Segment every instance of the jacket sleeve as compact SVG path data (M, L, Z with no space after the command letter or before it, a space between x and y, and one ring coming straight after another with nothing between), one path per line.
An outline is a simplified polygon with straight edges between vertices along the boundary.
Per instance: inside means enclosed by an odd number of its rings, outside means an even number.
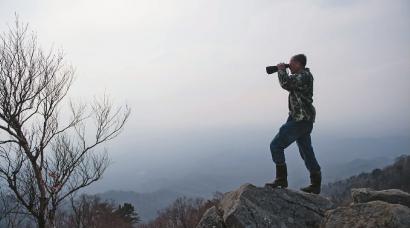
M278 72L278 76L281 87L286 90L291 91L297 90L298 91L305 91L309 89L310 83L310 78L307 74L303 73L300 73L289 76L286 70L279 70Z

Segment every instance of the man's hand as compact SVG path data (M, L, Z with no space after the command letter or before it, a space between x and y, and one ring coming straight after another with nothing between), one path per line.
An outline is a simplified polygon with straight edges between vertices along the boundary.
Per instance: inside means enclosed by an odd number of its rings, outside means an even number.
M278 70L282 70L286 69L286 64L284 63L279 63L278 65L277 63Z

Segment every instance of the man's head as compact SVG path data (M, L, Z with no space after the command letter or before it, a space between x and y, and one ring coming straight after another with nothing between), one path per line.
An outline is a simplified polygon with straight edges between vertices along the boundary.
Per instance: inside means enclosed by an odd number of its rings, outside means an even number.
M306 56L303 54L297 54L290 59L290 64L289 62L290 67L289 67L292 74L297 73L298 73L305 68L307 61Z

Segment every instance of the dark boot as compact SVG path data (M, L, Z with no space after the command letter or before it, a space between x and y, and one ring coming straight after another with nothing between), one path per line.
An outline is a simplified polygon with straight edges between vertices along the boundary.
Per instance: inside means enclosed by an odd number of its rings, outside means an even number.
M276 188L280 187L282 188L286 188L288 187L287 176L287 170L286 163L281 164L277 165L276 166L276 178L273 183L266 183L265 186L270 186L268 187Z
M320 194L321 188L321 181L322 177L321 176L321 172L319 171L315 172L310 173L310 177L311 183L310 185L304 188L301 188L302 191L305 192L309 193Z

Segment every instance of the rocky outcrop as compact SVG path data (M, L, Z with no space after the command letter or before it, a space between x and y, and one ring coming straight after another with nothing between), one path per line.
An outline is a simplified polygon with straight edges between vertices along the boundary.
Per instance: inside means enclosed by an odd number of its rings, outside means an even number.
M326 210L332 209L332 203L327 199L317 195L304 193L286 189L273 189L269 187L257 187L251 184L245 184L235 191L225 193L223 198L219 206L210 208L204 215L196 228L246 228L263 228L286 227L290 228L295 227L319 227L323 220Z
M367 227L370 228L377 227L406 228L410 227L410 194L396 189L392 189L377 191L365 188L358 189L353 189L351 191L353 202L349 207L339 207L333 210L330 210L326 212L325 220L322 227L327 228L340 227L363 228Z
M326 198L318 195L305 193L288 189L273 189L269 187L257 187L251 184L246 184L234 191L225 193L219 205L211 208L206 211L196 228L290 228L294 227L349 228L369 228L380 227L399 228L410 227L410 210L409 206L410 198L408 193L394 189L379 191L374 191L370 189L352 189L352 197L354 201L348 206L334 208L333 204Z
M225 224L223 220L223 215L222 215L220 210L217 207L213 206L206 211L202 217L198 225L197 224L197 228L226 228Z
M378 227L399 228L406 228L410 227L410 210L408 207L398 204L392 204L380 201L374 201L366 203L360 203L354 204L348 207L339 207L333 210L327 211L325 220L322 226L324 228L374 228Z
M402 191L398 189L392 189L376 191L372 190L368 188L360 188L356 189L352 189L351 193L352 197L354 203L363 203L380 200L389 203L396 204L400 204L405 206L410 207L410 194L406 192Z

